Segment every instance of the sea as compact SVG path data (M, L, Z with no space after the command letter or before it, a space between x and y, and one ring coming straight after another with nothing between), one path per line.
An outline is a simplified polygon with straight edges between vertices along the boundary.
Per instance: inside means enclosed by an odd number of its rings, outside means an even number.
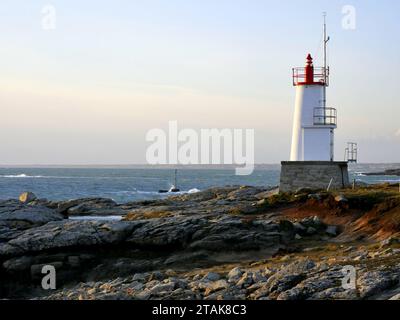
M22 192L29 191L35 193L38 197L50 200L63 200L79 198L96 197L110 198L119 203L124 203L133 201L159 199L171 194L160 194L158 190L167 190L174 184L175 174L175 168L162 168L130 166L82 167L0 167L0 199L16 199ZM236 176L234 168L219 167L215 168L180 168L177 172L177 183L181 194L198 192L211 187L232 186L256 186L271 187L279 185L280 165L256 165L254 172L248 176ZM366 176L365 173L372 172L380 172L387 169L400 168L400 164L351 164L349 168L351 180L355 180L370 184L387 182L394 183L400 183L400 176Z

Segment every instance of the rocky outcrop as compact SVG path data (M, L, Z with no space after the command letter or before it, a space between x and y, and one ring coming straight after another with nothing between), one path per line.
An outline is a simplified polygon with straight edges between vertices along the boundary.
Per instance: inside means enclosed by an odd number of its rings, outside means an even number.
M240 215L232 215L231 210L238 205L253 207L253 203L259 199L255 196L266 189L229 187L212 189L198 194L178 196L159 201L119 205L108 199L82 199L59 202L42 201L28 204L13 200L2 202L0 206L0 273L11 282L16 277L25 281L34 281L43 263L50 262L56 265L61 275L75 271L82 274L87 271L96 277L107 276L107 272L115 273L114 261L117 253L121 264L119 268L128 272L135 270L170 267L176 265L188 265L194 263L201 265L232 261L236 255L245 255L258 251L271 255L285 248L286 244L294 237L293 228L283 228L279 220L268 220L256 217L249 220ZM125 221L64 220L66 215L91 215L100 216L110 211L125 214ZM91 256L90 263L82 264L83 256L92 252L100 252ZM146 260L141 260L141 252L150 252L153 258ZM102 269L96 269L93 265L107 265ZM162 211L170 213L168 217L158 214Z
M194 194L179 195L165 199L119 204L110 199L92 198L56 202L38 198L25 204L18 200L0 201L0 298L90 299L236 299L289 300L316 299L389 299L396 298L400 272L398 263L400 255L396 221L398 204L397 199L381 200L373 194L372 199L345 193L333 194L308 190L300 190L294 194L278 194L275 189L243 187L215 188ZM346 237L355 227L360 233L360 219L364 218L369 227L374 218L390 219L392 233L387 239L369 247L351 237L351 246L346 244ZM49 264L57 270L58 292L49 293L39 288L42 267ZM347 290L342 287L344 265L354 265L357 270L357 290ZM87 219L65 219L69 216L101 216L118 214L124 216L123 221ZM364 230L382 234L382 228ZM364 215L356 208L373 210Z
M117 207L117 203L111 199L97 198L83 198L85 199L80 199L64 201L57 203L57 208L60 213L66 215L70 216L89 215L96 215L100 216L109 215L115 215L123 213Z
M72 299L87 300L95 299L158 300L170 299L233 300L237 299L260 300L331 300L386 299L397 300L400 294L398 285L400 278L400 268L396 266L386 267L386 271L371 271L368 265L362 264L357 267L358 278L355 289L343 287L342 282L344 276L342 264L317 263L308 259L301 259L292 263L282 264L274 269L267 267L256 267L249 269L241 269L237 267L217 273L209 272L205 274L181 273L171 270L139 273L126 277L121 277L105 281L91 282L82 283L72 288L60 290L56 293L42 298L47 299Z
M64 221L60 222L50 222L43 226L27 230L6 243L0 244L0 257L17 256L55 249L66 249L76 247L84 247L114 244L119 243L130 235L136 223L130 223L114 222L106 223L90 221Z
M40 226L52 221L61 221L63 218L63 216L57 212L57 211L41 205L35 205L33 206L24 204L11 200L9 201L5 201L0 203L0 226L5 228L16 229L25 229Z
M257 221L250 223L243 222L240 218L228 217L217 220L208 219L203 217L175 217L168 219L158 219L116 222L86 221L53 221L39 227L28 229L7 242L0 244L0 256L11 256L27 254L55 249L59 250L80 247L111 245L116 245L123 242L133 248L148 248L159 249L170 248L175 250L180 249L222 251L258 250L281 245L292 238L292 233L282 229L279 223Z

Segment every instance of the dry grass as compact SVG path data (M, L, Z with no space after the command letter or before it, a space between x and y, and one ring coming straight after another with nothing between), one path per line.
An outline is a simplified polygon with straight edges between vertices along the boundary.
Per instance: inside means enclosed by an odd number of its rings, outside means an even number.
M163 211L147 211L143 212L132 212L127 214L124 218L124 220L128 221L139 220L143 220L159 218L164 218L173 217L174 213L173 212Z

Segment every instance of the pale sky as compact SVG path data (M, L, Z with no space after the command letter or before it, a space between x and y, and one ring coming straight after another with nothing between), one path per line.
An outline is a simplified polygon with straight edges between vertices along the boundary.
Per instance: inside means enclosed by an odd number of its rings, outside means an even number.
M89 0L84 1L68 0L2 0L0 6L0 164L145 164L145 153L149 143L144 140L147 131L154 128L167 128L168 121L177 120L181 128L255 128L256 163L275 163L289 159L295 91L291 81L291 67L303 66L308 51L316 58L315 65L321 63L322 12L327 10L330 44L331 86L328 90L328 105L338 109L339 127L336 133L336 159L342 161L346 141L359 142L361 162L400 162L400 110L398 100L400 65L400 2L391 0L376 1L296 0L269 1L265 0L126 0L113 1ZM356 10L356 30L346 30L342 28L343 5L353 5ZM56 29L43 31L43 7L49 4L56 8Z

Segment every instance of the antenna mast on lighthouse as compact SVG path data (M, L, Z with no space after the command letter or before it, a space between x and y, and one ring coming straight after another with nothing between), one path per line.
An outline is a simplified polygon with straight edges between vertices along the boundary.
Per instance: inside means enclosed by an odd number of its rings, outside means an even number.
M324 77L324 81L323 100L323 108L326 108L327 106L326 88L328 84L329 67L327 64L327 45L331 37L327 36L327 31L326 18L327 14L325 11L323 14L324 23L323 26L323 43L324 49L323 47L324 55L324 71L323 69Z

